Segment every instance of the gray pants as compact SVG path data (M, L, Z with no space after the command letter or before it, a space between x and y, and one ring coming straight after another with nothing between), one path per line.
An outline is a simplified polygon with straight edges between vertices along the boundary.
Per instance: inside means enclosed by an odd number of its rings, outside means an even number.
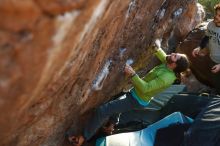
M133 98L131 94L129 92L116 99L98 107L95 111L93 116L89 120L85 126L84 132L84 136L86 140L89 140L96 132L106 121L110 119L112 123L117 123L118 117L119 119L119 114L122 113L137 109L142 109L145 107L141 105L140 105L137 100Z

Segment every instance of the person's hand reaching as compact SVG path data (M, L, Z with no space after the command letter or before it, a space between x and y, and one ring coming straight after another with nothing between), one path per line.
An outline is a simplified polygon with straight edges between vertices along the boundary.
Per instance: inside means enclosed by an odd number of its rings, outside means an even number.
M211 71L213 72L211 73L216 73L220 71L220 64L215 65L213 66Z
M126 75L130 76L134 76L136 73L132 67L130 65L126 64L125 67L124 71Z
M161 46L161 40L160 39L156 39L152 45L153 46L151 46L154 51L157 51Z
M192 56L194 57L201 56L205 56L207 54L205 52L201 51L201 49L202 48L199 47L195 48L192 52Z

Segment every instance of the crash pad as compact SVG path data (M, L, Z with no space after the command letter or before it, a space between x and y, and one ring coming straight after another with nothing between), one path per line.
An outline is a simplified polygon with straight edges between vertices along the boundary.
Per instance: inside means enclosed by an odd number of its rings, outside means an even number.
M169 115L157 122L151 125L144 129L138 131L132 132L123 133L112 135L105 137L97 139L96 144L96 146L153 146L156 133L158 129L166 127L170 125L170 124L183 123L192 123L193 121L194 120L190 118L186 116L185 116L179 112L176 112Z

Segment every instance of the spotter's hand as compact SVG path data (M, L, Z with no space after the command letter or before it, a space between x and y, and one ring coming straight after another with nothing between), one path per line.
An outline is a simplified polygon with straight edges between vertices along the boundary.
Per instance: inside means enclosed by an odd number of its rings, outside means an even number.
M218 65L213 66L211 71L213 72L211 73L216 73L220 71L220 64L216 64Z
M195 48L192 52L192 56L194 57L201 56L205 56L206 55L203 51L202 52L200 47L199 47Z

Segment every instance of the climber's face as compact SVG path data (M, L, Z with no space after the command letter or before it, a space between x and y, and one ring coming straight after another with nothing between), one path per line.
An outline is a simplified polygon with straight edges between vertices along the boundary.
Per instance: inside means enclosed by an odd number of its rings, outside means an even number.
M217 9L214 17L214 22L217 27L220 27L220 9Z
M180 59L182 54L178 53L172 53L169 55L167 55L166 59L168 64L175 63L176 63L177 60Z

